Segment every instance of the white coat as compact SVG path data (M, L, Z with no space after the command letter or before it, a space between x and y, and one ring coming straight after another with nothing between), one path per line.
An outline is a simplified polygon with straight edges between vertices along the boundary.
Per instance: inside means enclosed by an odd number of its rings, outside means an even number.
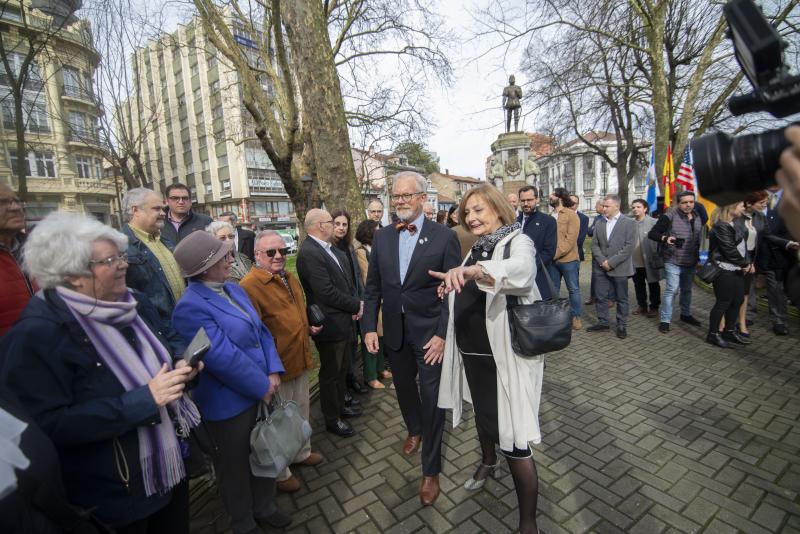
M490 260L477 262L493 278L493 285L477 282L478 287L487 293L486 304L486 324L489 341L497 368L497 392L499 443L502 450L526 449L529 443L540 443L541 435L538 418L544 367L544 357L524 358L516 355L512 350L506 305L506 294L518 296L521 303L530 303L541 298L535 283L536 271L535 248L529 237L517 230L510 234L496 245ZM453 427L459 426L462 415L462 400L472 401L465 375L461 356L456 346L453 318L454 294L449 295L450 314L443 360L438 402L440 408L453 410ZM510 257L504 261L503 256L506 243L511 240Z

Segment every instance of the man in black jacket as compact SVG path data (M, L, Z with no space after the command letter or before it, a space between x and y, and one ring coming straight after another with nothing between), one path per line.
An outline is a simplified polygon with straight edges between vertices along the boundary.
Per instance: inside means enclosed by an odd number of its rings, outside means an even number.
M551 265L555 254L557 243L557 226L554 218L538 210L539 196L536 187L528 185L521 188L518 193L518 198L521 211L516 220L522 225L522 230L534 243L536 254L542 263L536 265L537 272L536 283L542 298L546 300L552 296L544 273Z
M167 187L165 193L168 209L165 224L161 232L163 236L175 246L185 237L196 230L204 230L212 221L210 217L201 213L193 213L191 195L187 185L176 183Z
M325 317L322 330L313 338L320 357L319 385L320 389L320 404L328 431L342 437L354 435L354 429L340 417L354 417L362 414L359 406L345 407L346 378L355 337L354 322L359 319L363 310L363 303L359 298L351 276L347 275L345 269L349 269L348 260L340 250L330 244L333 233L333 218L326 210L312 209L307 212L304 224L307 235L300 248L297 258L297 270L308 304L317 304Z
M700 214L696 208L695 195L693 191L683 191L677 195L675 205L662 214L648 234L648 238L661 244L662 255L665 264L666 284L660 311L659 332L669 333L675 294L680 291L680 321L699 328L702 324L691 314L691 302L694 274L698 263L703 224Z
M788 335L787 318L787 300L784 290L784 281L789 271L796 260L796 253L800 246L797 242L792 240L784 221L778 213L778 206L783 192L778 190L774 195L773 207L766 210L765 219L764 235L770 235L778 239L761 239L756 261L757 272L763 274L766 282L769 313L773 326L773 332L777 335Z
M443 225L427 220L422 211L426 196L426 179L415 172L402 172L395 176L391 198L400 221L396 226L388 226L376 231L373 241L366 286L365 311L361 327L367 349L372 353L378 352L377 322L379 307L383 312L384 344L391 366L399 404L408 432L403 448L405 455L414 454L421 442L423 479L420 489L420 499L423 505L431 505L439 495L439 474L441 470L441 443L445 420L444 411L437 406L442 357L449 315L448 304L437 296L438 281L429 275L428 271L446 272L460 263L460 247L455 232Z

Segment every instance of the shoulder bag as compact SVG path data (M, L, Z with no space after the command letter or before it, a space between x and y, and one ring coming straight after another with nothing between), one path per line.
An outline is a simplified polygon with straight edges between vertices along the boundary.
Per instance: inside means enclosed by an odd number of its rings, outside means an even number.
M704 283L711 284L718 278L722 271L722 268L713 260L710 257L704 264L697 269L697 275Z
M277 391L274 396L272 413L264 401L260 401L258 415L256 423L250 434L251 452L249 457L252 475L259 477L275 478L292 462L312 433L311 425L300 414L297 404L293 401L283 401Z
M565 298L555 298L557 293L548 272L537 253L538 262L545 274L551 294L555 297L548 300L537 301L529 304L520 304L517 296L507 295L507 311L513 351L523 357L534 357L539 355L564 349L570 344L572 329L572 315L569 300ZM509 259L511 239L505 246L503 259Z

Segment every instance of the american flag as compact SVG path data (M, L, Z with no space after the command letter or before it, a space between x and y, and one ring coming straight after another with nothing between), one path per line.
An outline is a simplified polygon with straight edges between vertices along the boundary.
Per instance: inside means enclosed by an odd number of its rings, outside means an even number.
M684 152L682 161L677 176L676 181L682 185L685 190L691 191L695 191L695 177L693 169L692 157L690 148L688 144Z

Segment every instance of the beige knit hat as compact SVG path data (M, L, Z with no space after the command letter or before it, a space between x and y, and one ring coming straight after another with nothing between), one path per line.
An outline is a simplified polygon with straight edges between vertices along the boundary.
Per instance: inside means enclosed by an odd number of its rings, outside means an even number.
M225 257L232 249L233 242L222 241L202 230L196 230L182 240L174 250L174 256L181 269L183 277L191 278L209 269Z

